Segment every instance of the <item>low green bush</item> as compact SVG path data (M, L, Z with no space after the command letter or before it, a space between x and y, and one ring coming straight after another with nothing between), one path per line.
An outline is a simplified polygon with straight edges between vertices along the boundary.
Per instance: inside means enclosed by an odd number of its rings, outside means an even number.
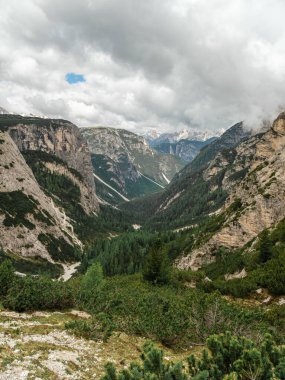
M141 357L142 363L131 363L128 368L123 369L118 373L115 367L112 363L108 363L105 367L105 374L100 380L138 380L142 379L155 380L241 380L249 379L260 380L281 380L285 379L285 350L284 346L277 346L271 336L267 334L263 336L262 342L258 345L252 341L243 337L234 336L228 332L224 334L210 336L207 340L207 346L199 357L192 355L183 362L174 363L165 360L163 351L157 348L150 342L145 344Z
M56 310L65 309L74 306L75 302L71 287L66 283L58 281L53 281L49 278L45 277L36 277L28 276L21 278L16 278L3 300L4 307L20 312L38 310Z

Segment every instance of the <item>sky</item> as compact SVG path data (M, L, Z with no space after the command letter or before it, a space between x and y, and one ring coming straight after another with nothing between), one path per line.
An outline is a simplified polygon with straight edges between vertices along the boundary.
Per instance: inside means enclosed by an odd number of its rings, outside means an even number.
M10 111L67 119L80 126L100 125L124 128L137 132L155 129L161 132L177 131L186 128L215 131L226 128L241 120L253 127L259 125L262 119L274 119L279 111L285 108L285 29L284 24L285 0L73 0L0 0L0 105Z

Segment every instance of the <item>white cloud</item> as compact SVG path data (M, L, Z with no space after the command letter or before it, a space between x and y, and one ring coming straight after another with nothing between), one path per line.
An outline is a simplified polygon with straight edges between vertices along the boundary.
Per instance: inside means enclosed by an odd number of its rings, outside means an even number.
M181 128L187 125L213 130L226 127L240 120L246 120L249 125L257 124L260 118L267 117L274 118L278 106L285 101L285 35L283 23L285 4L283 0L211 0L178 0L174 1L145 0L98 0L94 1L82 0L31 0L24 2L18 0L0 1L0 105L10 110L66 118L80 125L110 125L136 130L155 127L167 130ZM70 86L64 79L68 72L83 74L87 82Z

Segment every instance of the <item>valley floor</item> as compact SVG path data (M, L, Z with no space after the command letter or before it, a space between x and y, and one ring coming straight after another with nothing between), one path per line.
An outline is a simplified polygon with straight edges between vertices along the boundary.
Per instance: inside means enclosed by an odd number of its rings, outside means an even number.
M53 380L64 379L68 380L99 379L104 371L104 365L109 361L114 363L118 367L124 367L130 362L139 359L145 339L116 332L106 343L78 338L68 333L64 328L65 323L71 320L90 317L84 312L75 311L65 312L48 312L18 313L2 310L0 314L0 380L42 380L46 379ZM190 353L176 354L170 350L165 350L167 359L180 359Z

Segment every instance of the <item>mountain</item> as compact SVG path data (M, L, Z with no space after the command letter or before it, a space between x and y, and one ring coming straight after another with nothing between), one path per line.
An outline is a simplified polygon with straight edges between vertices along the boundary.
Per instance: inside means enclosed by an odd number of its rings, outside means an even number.
M155 130L151 130L142 136L148 141L151 146L156 146L162 143L173 143L178 142L182 140L199 141L206 141L214 137L218 137L225 131L221 130L214 133L210 131L201 131L193 129L187 128L182 129L176 132L160 133Z
M152 148L161 153L167 153L179 157L185 161L188 162L192 161L197 155L202 147L207 145L216 139L222 133L219 131L214 134L208 131L201 131L190 129L184 129L177 132L171 133L164 133L160 134L155 130L150 131L144 135L145 138L149 143Z
M285 113L281 113L268 131L253 135L237 145L231 156L221 152L208 164L203 173L203 178L207 182L222 175L220 186L227 195L225 202L220 209L216 210L216 225L213 233L209 234L206 240L189 254L180 259L178 264L179 268L196 268L215 259L215 253L221 246L230 249L238 249L248 244L252 245L258 235L264 230L275 226L285 218L285 152Z
M180 140L176 142L165 142L157 143L157 145L153 144L152 147L158 152L171 154L179 157L185 161L188 162L192 161L203 147L209 144L217 138L213 137L205 141L190 140L184 139Z
M252 134L244 128L242 123L237 123L229 129L219 138L203 148L194 160L184 167L173 179L169 186L161 193L156 195L150 199L143 200L135 206L146 216L148 226L151 228L161 229L183 227L189 225L195 224L219 208L225 201L227 194L221 185L223 178L223 172L215 174L207 180L205 180L204 172L207 167L218 154L222 165L224 161L224 154L229 161L233 159L235 152L234 148L243 140L248 138ZM126 205L125 208L131 207L131 205Z
M91 158L87 145L76 126L65 120L44 119L33 117L23 117L19 115L6 115L0 115L0 241L1 247L6 253L25 258L38 258L52 263L76 260L82 246L81 223L99 211L98 200L95 191Z
M128 200L146 194L162 190L171 180L177 172L183 168L185 164L182 160L169 154L162 154L157 152L151 148L144 138L126 130L103 127L92 127L90 128L81 128L80 131L88 143L92 158L95 180L99 197L103 200L113 204L123 200Z

